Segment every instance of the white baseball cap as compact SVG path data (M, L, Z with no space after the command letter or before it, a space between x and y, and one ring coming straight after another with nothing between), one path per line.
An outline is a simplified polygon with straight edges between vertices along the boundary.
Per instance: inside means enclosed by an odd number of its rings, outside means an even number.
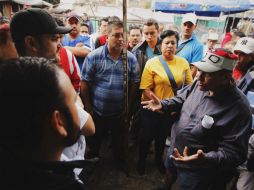
M219 35L216 33L209 33L208 38L206 39L213 40L218 40L219 39Z
M242 37L244 38L240 38L237 42L234 48L233 47L233 52L238 51L240 51L246 54L254 53L254 39L249 37Z
M194 24L194 26L197 22L197 18L195 14L193 13L188 13L184 14L184 15L182 19L182 24L187 23L185 22L190 22Z
M227 70L232 71L235 65L237 60L237 56L224 50L225 49L217 49L213 52L208 52L202 60L198 62L192 63L195 66L200 70L205 72L210 73L222 70L223 69Z

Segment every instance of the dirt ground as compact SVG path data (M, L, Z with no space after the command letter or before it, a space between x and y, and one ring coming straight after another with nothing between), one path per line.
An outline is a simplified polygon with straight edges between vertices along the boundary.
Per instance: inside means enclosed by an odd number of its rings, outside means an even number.
M115 165L112 155L111 149L107 142L105 142L102 148L100 161L95 164L91 165L90 171L93 171L88 177L89 190L153 190L157 187L163 185L163 176L157 169L155 165L154 158L154 154L152 153L148 154L147 163L145 175L143 176L138 175L136 170L137 160L137 149L133 150L128 150L129 156L130 175L128 176L121 170ZM177 184L173 185L172 190L178 190ZM227 190L231 190L232 183L228 185ZM164 156L166 152L167 147L165 147Z
M154 153L149 154L147 161L146 172L144 176L139 176L136 170L137 156L137 149L133 150L128 150L130 159L129 160L129 168L130 172L128 176L117 167L114 162L112 155L111 149L106 142L102 149L101 153L102 158L95 166L93 173L89 176L89 185L91 190L151 190L158 186L162 184L163 180L163 176L156 168L154 160ZM177 190L174 187L173 190Z

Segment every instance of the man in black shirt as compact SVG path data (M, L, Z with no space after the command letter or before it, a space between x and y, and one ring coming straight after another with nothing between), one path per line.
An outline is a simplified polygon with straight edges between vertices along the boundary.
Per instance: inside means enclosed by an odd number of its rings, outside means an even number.
M55 61L42 58L30 57L26 57L13 60L5 61L0 61L0 121L1 125L0 142L0 175L1 179L0 183L1 189L24 189L28 190L37 189L57 189L66 190L70 189L74 190L85 189L84 185L75 179L73 169L77 167L82 167L82 161L70 162L60 162L60 158L64 148L70 146L76 142L80 135L80 122L75 104L77 94L72 85L68 77L63 70L58 67Z
M201 62L192 63L199 69L199 78L191 85L186 87L183 92L170 99L160 100L152 94L153 100L142 102L144 108L154 111L162 111L168 113L172 113L179 114L179 118L172 127L171 134L171 145L169 149L165 164L167 170L176 172L179 189L190 190L217 189L216 190L226 189L224 188L234 174L236 167L243 163L246 159L248 142L252 122L249 104L245 96L237 88L231 75L236 61L237 57L231 53L223 49L217 49L213 52L208 52Z

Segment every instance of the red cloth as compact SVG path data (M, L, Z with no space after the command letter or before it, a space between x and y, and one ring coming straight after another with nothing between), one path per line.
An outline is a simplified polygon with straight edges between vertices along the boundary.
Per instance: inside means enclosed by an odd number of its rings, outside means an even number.
M232 74L233 78L237 81L240 80L243 74L241 71L236 68L235 67Z
M101 46L105 44L106 44L107 36L108 35L103 35L99 37L100 43Z
M80 78L79 69L74 56L70 52L68 56L67 50L63 47L62 47L59 52L60 58L60 64L70 79L73 86L76 91L79 92L80 88ZM70 61L71 59L71 63ZM72 57L69 57L70 56Z
M224 47L225 44L229 42L232 38L232 36L229 31L228 33L226 33L224 38L222 42L221 43L221 47Z

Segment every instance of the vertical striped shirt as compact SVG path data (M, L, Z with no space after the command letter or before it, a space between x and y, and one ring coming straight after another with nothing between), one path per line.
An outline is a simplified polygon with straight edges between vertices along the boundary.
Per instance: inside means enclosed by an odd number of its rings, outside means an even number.
M87 55L83 65L82 72L81 80L86 81L90 86L90 90L91 99L93 107L93 111L102 116L107 116L116 115L122 113L124 96L124 67L122 57L121 55L117 61L116 61L111 58L109 54L107 45L105 45L96 49ZM128 51L127 55L128 59L128 76L129 82L132 81L139 84L140 77L140 73L137 61L135 57L132 53Z

